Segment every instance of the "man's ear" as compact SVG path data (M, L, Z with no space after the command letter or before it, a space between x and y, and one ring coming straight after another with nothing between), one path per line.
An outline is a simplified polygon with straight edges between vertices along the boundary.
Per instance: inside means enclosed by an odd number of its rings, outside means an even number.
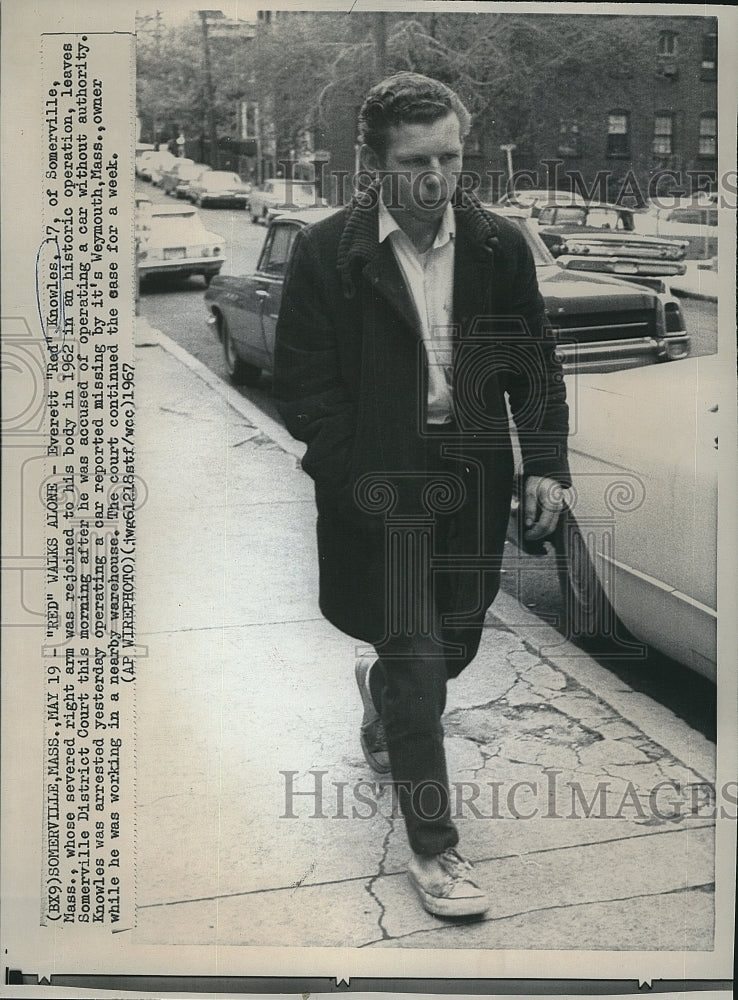
M372 173L378 173L382 168L380 158L374 149L365 143L360 148L360 165L366 170Z

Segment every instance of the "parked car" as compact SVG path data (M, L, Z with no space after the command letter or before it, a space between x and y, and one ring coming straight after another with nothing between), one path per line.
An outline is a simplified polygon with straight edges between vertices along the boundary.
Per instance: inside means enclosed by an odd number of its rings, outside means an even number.
M153 275L176 275L184 277L192 275L202 275L207 285L219 273L224 262L222 238L217 234L208 231L203 225L195 208L187 206L151 205L146 208L146 223L138 227L140 236L137 258L137 265L140 285Z
M191 201L191 187L192 183L198 181L203 177L213 172L210 166L197 163L191 168L185 169L179 172L179 178L176 186L172 193L175 197Z
M146 158L156 151L153 144L141 143L137 143L135 149L135 170L136 176L141 176L141 168Z
M629 659L641 656L643 642L713 680L716 675L716 606L718 421L721 386L727 385L716 356L700 356L676 365L651 366L603 375L580 375L567 380L574 419L569 445L574 497L556 532L556 548L570 634L595 641L603 636L617 639L613 652Z
M262 187L252 191L250 203L250 210L252 222L262 222L266 225L276 212L288 210L294 211L306 208L321 206L326 204L323 199L318 198L315 185L311 183L302 181L276 178L266 181Z
M719 211L716 199L704 194L686 198L675 199L672 206L651 205L645 213L640 213L636 220L638 233L651 234L687 242L685 256L689 259L705 259L717 257L718 249L718 228Z
M670 240L654 235L643 235L636 231L635 210L598 202L579 205L541 204L537 218L543 240L564 267L572 270L593 271L611 274L641 282L655 280L657 285L660 280L684 274L687 268L684 262L687 241Z
M145 180L148 172L148 177L154 186L160 186L164 172L175 162L177 158L167 150L160 150L146 160L146 173L142 174Z
M213 170L210 166L198 163L182 163L181 157L164 173L161 188L168 194L174 197L188 199L190 183L194 180L198 179L204 174Z
M572 274L558 266L536 232L535 223L519 210L503 210L505 215L521 227L534 256L540 286L552 324L557 330L565 370L602 371L681 358L689 353L690 343L678 301L669 295L600 275ZM223 345L226 369L235 384L254 384L263 371L272 372L275 328L281 300L284 274L296 233L305 225L328 216L336 209L307 209L302 212L276 215L270 224L255 272L242 276L222 275L214 279L205 296L209 324Z
M198 177L190 182L187 191L187 197L199 207L222 205L229 205L237 208L248 209L250 201L251 185L245 182L235 172L211 170L203 173Z
M521 189L511 192L504 193L494 207L514 207L527 210L535 219L538 215L542 205L555 204L566 206L586 205L587 203L584 197L579 193L547 189Z
M174 155L161 172L161 177L159 185L165 193L170 194L173 192L179 182L179 174L183 169L191 167L195 165L193 160L185 157L174 157Z

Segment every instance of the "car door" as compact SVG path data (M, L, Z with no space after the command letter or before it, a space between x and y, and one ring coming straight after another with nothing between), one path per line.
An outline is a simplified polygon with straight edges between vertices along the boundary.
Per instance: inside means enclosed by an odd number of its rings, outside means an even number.
M257 268L257 274L254 279L254 288L253 293L259 304L263 345L267 362L264 366L271 371L273 367L274 346L276 325L281 301L285 271L300 224L295 221L284 221L276 220L271 224Z

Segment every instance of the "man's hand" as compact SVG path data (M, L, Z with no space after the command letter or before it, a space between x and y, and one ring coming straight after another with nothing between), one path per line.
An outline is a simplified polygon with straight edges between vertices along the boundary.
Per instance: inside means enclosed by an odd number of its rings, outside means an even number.
M555 480L545 477L531 475L526 478L525 483L524 506L525 540L529 542L537 541L551 535L556 527L560 513L564 506L564 488Z

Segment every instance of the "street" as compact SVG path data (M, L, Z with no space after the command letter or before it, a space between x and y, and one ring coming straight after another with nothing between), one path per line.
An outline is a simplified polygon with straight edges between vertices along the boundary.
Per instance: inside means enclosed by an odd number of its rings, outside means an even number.
M139 301L139 311L154 328L161 330L223 380L227 379L221 346L206 327L207 315L203 300L204 285L200 276L188 279L151 282ZM676 662L652 652L644 662L614 661L600 655L599 660L634 688L653 697L710 739L715 740L715 687ZM549 545L547 555L527 555L519 551L515 543L515 526L512 520L507 542L509 558L515 560L516 568L503 571L503 590L520 601L523 606L550 625L558 626L562 619L563 610L553 553ZM220 209L200 210L203 225L224 239L226 261L222 273L243 274L254 268L265 236L265 227L251 223L248 212ZM682 299L681 304L688 330L693 338L693 354L712 354L717 348L717 310L716 303ZM271 397L269 376L263 376L257 387L239 387L238 392L274 420L281 422ZM137 181L137 191L157 202L173 204L173 200L151 185Z

